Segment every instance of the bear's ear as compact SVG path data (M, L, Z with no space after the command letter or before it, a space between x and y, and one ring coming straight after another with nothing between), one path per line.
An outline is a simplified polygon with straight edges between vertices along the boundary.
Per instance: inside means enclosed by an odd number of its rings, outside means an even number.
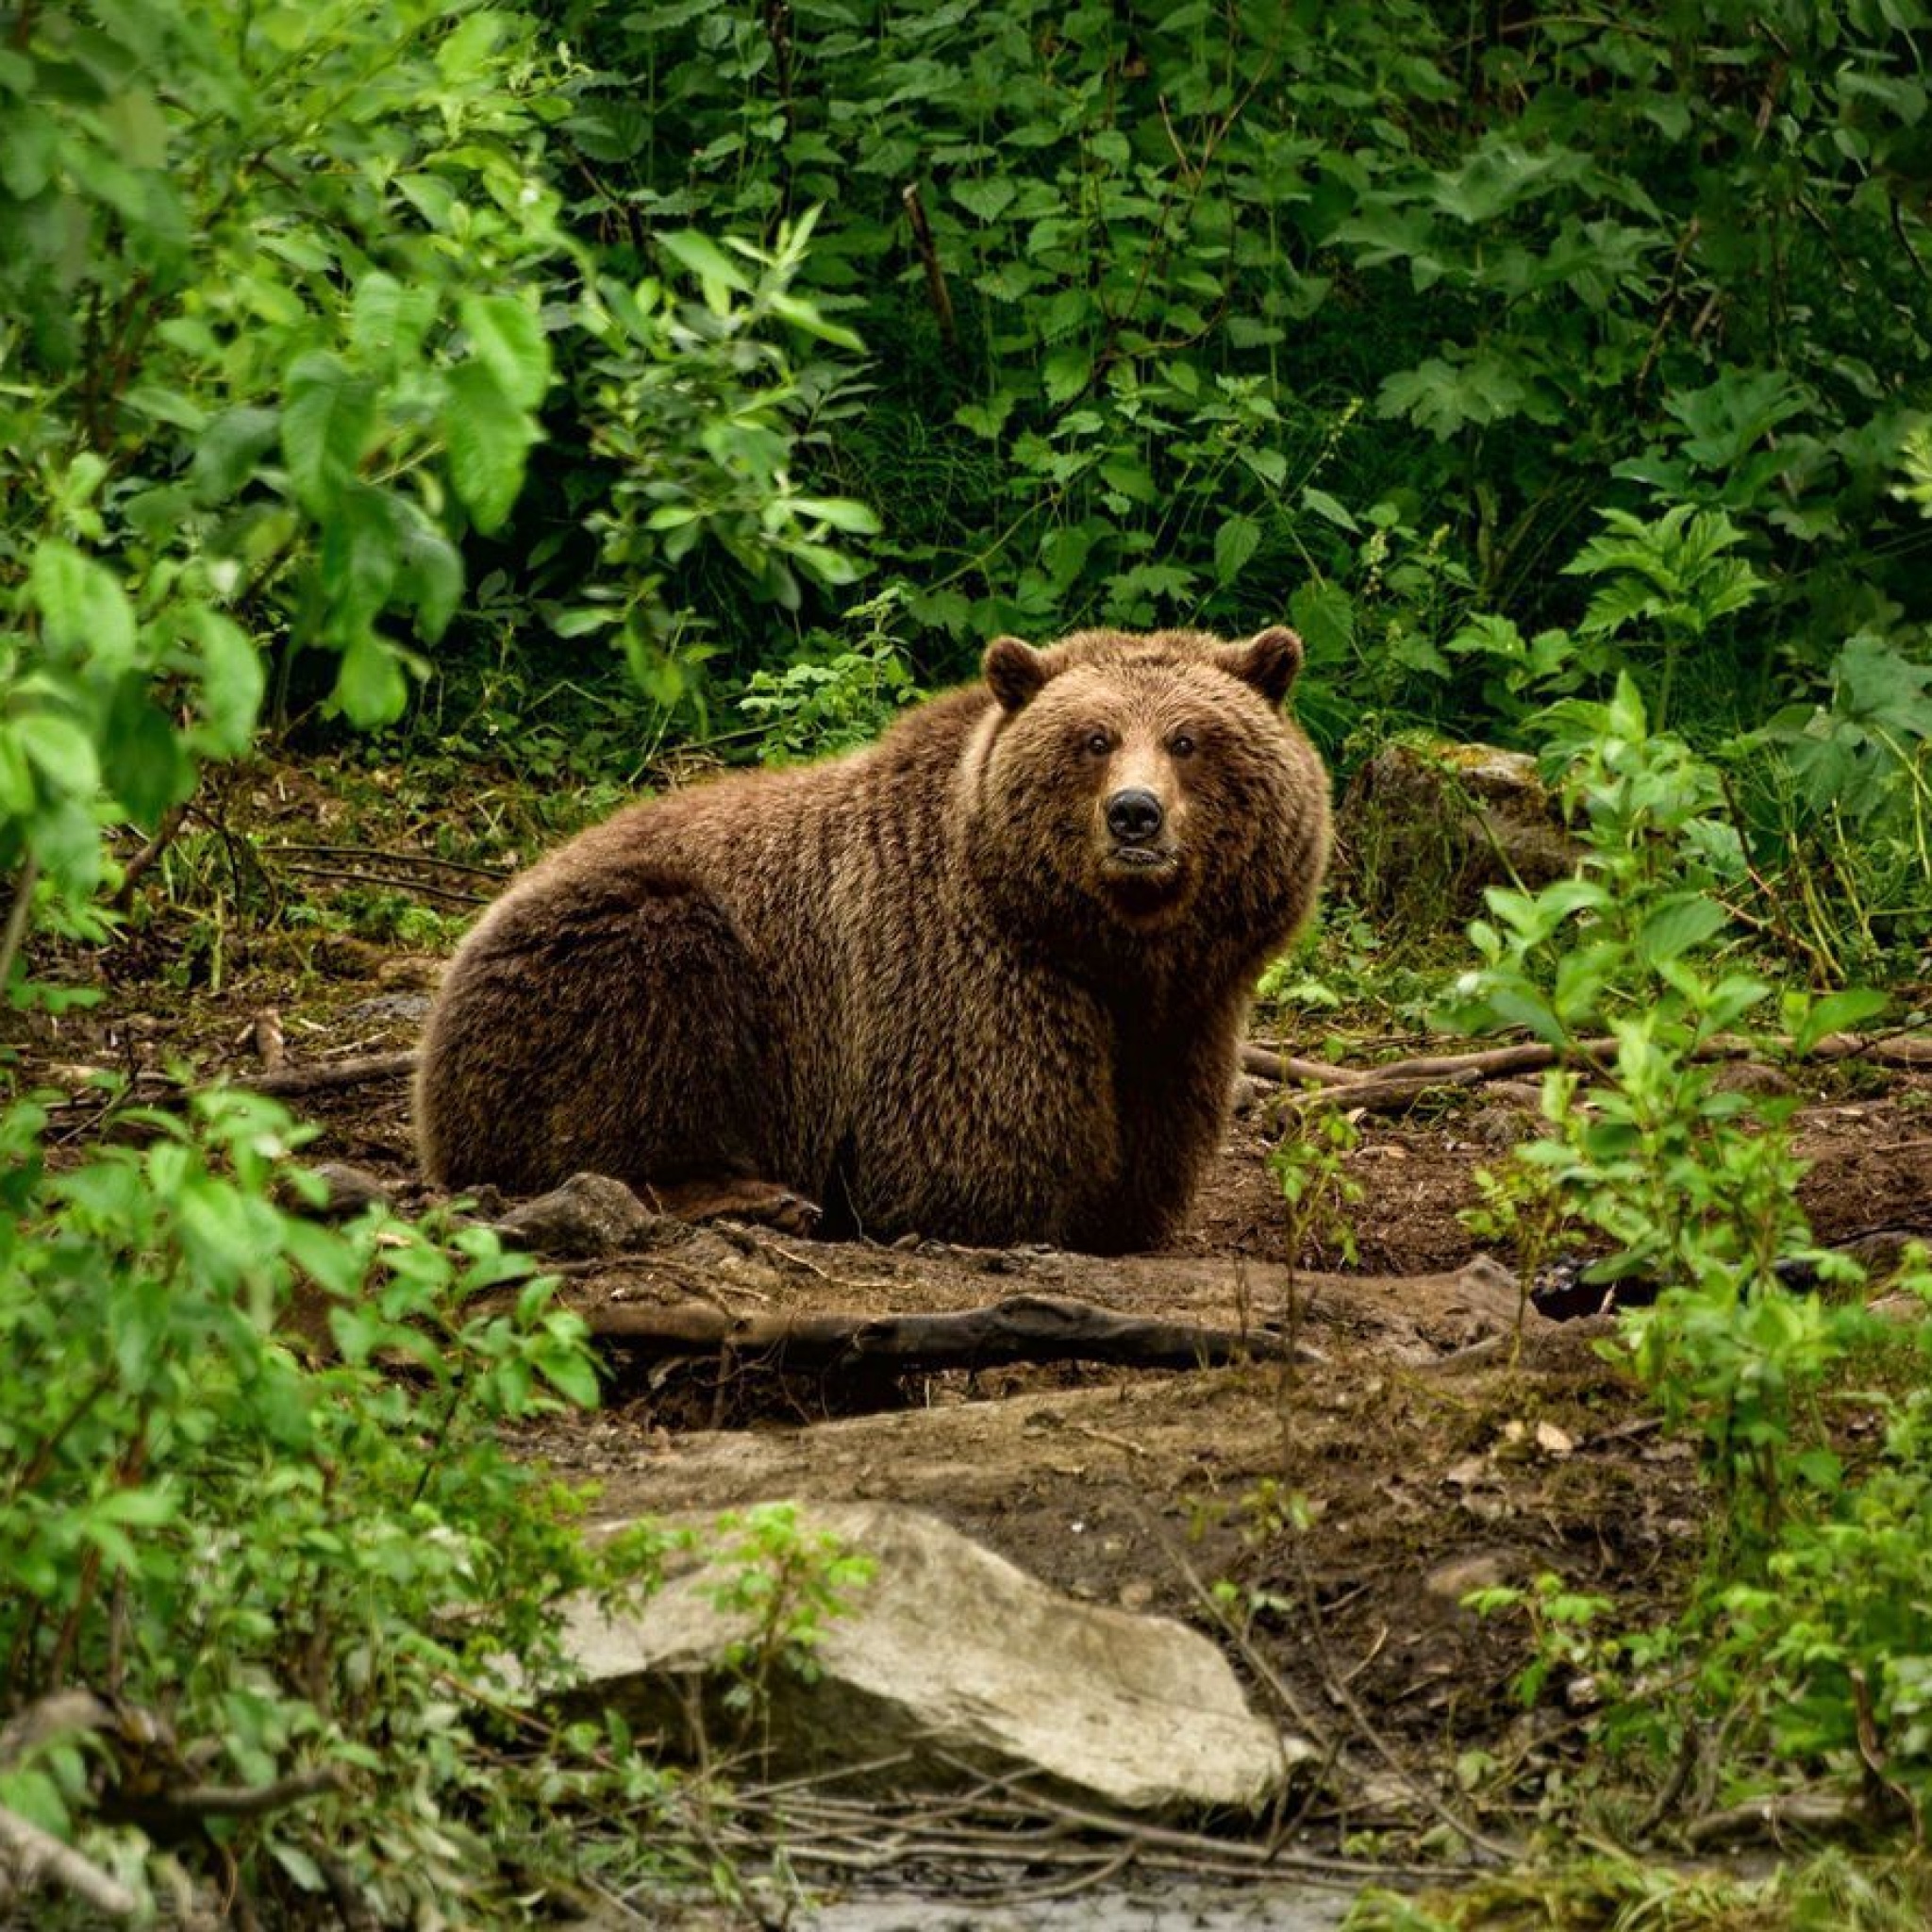
M1044 655L1016 637L1003 636L994 640L987 648L983 660L983 675L1001 708L1009 713L1019 711L1035 696L1050 675L1050 665Z
M1271 626L1241 643L1227 645L1215 654L1218 664L1231 675L1257 690L1273 705L1277 706L1286 698L1303 664L1304 649L1299 634L1284 626Z

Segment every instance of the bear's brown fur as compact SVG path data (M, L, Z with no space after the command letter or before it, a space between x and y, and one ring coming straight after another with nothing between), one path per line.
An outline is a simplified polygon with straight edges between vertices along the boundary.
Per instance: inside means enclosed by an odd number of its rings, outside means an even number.
M1302 661L1299 639L1276 627L1235 645L1195 632L1080 633L1045 651L1002 638L986 652L985 681L926 702L865 752L813 767L731 776L625 810L571 842L511 886L458 952L428 1024L416 1105L423 1164L435 1180L535 1192L584 1169L616 1175L646 1194L757 1178L824 1202L828 1230L888 1237L909 1231L987 1245L1035 1240L1102 1252L1152 1245L1171 1231L1219 1140L1252 979L1308 916L1328 851L1328 784L1316 753L1278 708Z

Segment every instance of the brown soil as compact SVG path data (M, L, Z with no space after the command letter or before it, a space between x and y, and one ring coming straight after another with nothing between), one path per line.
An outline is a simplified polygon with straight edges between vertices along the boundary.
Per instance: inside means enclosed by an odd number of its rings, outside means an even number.
M1459 1754L1487 1753L1486 1794L1530 1794L1577 1746L1559 1682L1525 1715L1512 1687L1529 1654L1520 1614L1481 1619L1459 1602L1472 1588L1550 1574L1615 1600L1624 1628L1668 1608L1699 1552L1708 1508L1692 1444L1669 1438L1603 1346L1607 1322L1550 1323L1524 1306L1508 1274L1476 1268L1457 1212L1474 1201L1472 1174L1532 1127L1526 1109L1474 1091L1432 1115L1365 1119L1346 1170L1361 1186L1357 1270L1290 1276L1288 1263L1332 1270L1332 1257L1291 1255L1261 1114L1241 1118L1183 1237L1158 1265L1048 1254L820 1244L749 1228L667 1232L648 1252L571 1275L565 1291L577 1305L707 1298L744 1315L801 1310L928 1311L973 1307L1020 1291L1068 1295L1134 1313L1224 1325L1294 1325L1304 1360L1184 1372L1069 1366L853 1380L774 1376L753 1362L651 1367L616 1352L604 1412L531 1431L525 1446L567 1476L598 1482L602 1517L795 1496L894 1498L928 1507L1075 1595L1216 1624L1204 1592L1224 1579L1241 1591L1244 1641L1228 1641L1262 1697L1272 1677L1357 1759L1389 1753L1447 1790ZM102 1008L35 1025L25 1053L32 1074L72 1091L84 1065L160 1068L179 1058L243 1079L258 1068L251 1023L276 1007L292 1065L412 1045L433 962L367 947L316 948L298 979L271 948L232 961L225 985L157 1014L152 980L109 984ZM1821 1239L1844 1242L1877 1229L1932 1231L1932 1077L1840 1066L1813 1074L1799 1119L1799 1146L1812 1163L1803 1198ZM368 1168L410 1209L425 1200L412 1173L405 1083L394 1079L318 1094L302 1106L322 1128L310 1156Z

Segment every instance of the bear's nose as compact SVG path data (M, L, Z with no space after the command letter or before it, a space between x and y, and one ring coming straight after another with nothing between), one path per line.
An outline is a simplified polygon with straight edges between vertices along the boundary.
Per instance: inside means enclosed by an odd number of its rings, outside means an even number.
M1153 792L1142 788L1127 788L1115 793L1108 800L1106 815L1108 831L1123 842L1141 843L1152 839L1160 831L1163 822L1163 812L1159 800Z

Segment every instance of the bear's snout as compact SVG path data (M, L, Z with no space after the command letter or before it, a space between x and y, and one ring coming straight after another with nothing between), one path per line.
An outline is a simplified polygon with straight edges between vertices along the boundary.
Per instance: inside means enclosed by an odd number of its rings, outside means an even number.
M1152 791L1142 787L1128 787L1116 791L1107 800L1106 822L1109 832L1124 844L1142 844L1154 839L1162 829L1165 816L1159 798Z

